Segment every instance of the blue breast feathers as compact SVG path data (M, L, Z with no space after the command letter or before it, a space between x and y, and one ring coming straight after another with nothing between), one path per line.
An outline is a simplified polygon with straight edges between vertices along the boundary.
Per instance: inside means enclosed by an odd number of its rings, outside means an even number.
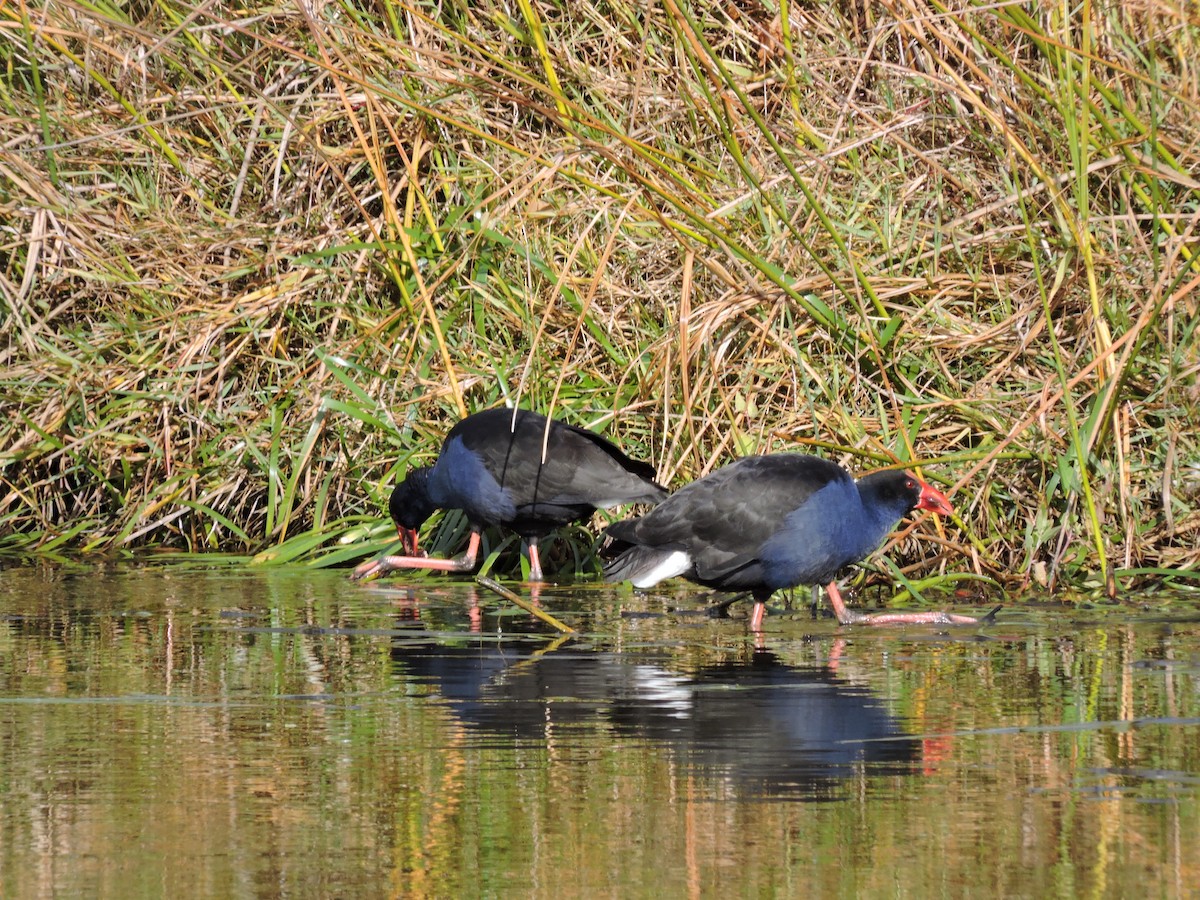
M428 484L431 499L441 508L463 510L469 520L491 525L509 522L515 518L516 508L510 495L484 466L479 456L465 446L462 438L456 437L445 444L431 473Z
M760 553L765 585L774 590L806 584L822 584L832 580L840 569L867 556L882 543L890 526L866 514L856 485L848 479L839 479L828 484L810 496L802 505L787 516L779 529L763 543Z

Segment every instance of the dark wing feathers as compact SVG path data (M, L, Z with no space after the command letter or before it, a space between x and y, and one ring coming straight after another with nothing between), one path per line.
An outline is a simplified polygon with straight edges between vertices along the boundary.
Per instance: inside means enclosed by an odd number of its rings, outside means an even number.
M646 515L609 526L608 534L619 541L649 547L686 550L692 558L696 580L736 589L743 584L750 587L760 578L759 553L763 543L783 526L784 519L830 482L843 479L852 483L851 475L835 463L795 453L743 458L681 489Z
M614 444L603 437L587 429L563 423L556 423L561 427L565 429L570 433L580 438L593 448L601 451L613 461L622 470L642 480L653 482L656 476L656 470L652 465L630 458ZM659 488L664 497L665 489Z
M516 412L515 423L512 409L499 408L474 414L458 423L447 435L447 442L461 436L465 447L477 454L497 482L508 492L522 517L545 517L565 522L579 518L601 503L659 502L668 492L653 482L654 467L631 459L605 438L581 428L556 421L524 409Z

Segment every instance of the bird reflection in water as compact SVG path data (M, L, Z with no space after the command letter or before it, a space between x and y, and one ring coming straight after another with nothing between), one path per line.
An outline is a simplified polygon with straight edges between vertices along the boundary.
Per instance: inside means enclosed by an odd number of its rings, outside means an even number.
M582 743L610 739L613 733L662 745L693 773L726 780L747 795L798 799L830 797L839 780L864 772L876 775L919 772L920 745L871 692L836 676L836 666L792 666L765 649L747 650L744 658L726 659L688 671L678 669L665 654L637 654L596 651L569 644L548 650L547 642L513 638L448 646L434 642L397 643L391 652L399 675L433 687L455 716L475 735L477 745L506 747L553 738L560 745L574 734Z

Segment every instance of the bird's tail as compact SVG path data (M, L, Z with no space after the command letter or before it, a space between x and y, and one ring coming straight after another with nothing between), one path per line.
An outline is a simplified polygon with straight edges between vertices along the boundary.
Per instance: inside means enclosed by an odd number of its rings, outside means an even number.
M666 578L681 574L691 567L685 554L678 550L637 545L615 539L601 552L610 557L603 567L603 573L606 580L612 582L629 581L639 588L651 587Z
M663 501L669 494L668 489L654 482L650 482L646 487L646 491L639 496L633 498L631 502L651 504L655 505Z

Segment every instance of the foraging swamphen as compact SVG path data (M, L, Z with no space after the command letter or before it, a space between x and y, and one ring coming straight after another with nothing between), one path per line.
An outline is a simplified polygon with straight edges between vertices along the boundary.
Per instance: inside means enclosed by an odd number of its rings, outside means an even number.
M530 411L499 408L472 414L451 428L434 465L410 471L392 492L388 505L406 556L383 556L358 566L351 577L356 580L377 576L399 568L424 568L458 572L474 570L483 527L503 524L517 532L527 542L531 581L543 580L537 540L561 526L588 517L597 509L629 503L659 503L668 493L654 481L654 467L629 458L609 441L588 430L551 419ZM436 509L462 509L471 528L467 551L459 559L435 559L417 555L418 530Z
M615 523L607 529L615 556L604 568L609 581L629 580L640 589L676 575L725 592L749 592L756 601L750 627L760 630L766 600L775 591L800 585L824 584L840 624L882 624L902 622L967 623L976 619L944 613L922 613L866 615L847 611L834 579L840 569L863 559L880 546L901 518L916 508L949 515L953 510L944 494L904 471L880 471L855 480L840 465L820 458L798 454L774 454L740 459L682 488L644 516Z

